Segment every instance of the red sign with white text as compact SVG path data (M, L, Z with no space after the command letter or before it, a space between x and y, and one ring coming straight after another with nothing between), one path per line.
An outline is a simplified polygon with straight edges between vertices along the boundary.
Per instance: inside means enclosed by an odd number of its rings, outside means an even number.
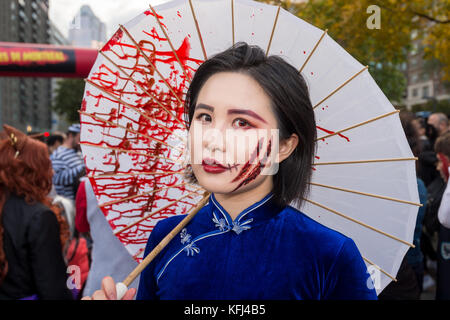
M14 43L0 42L0 76L33 77L61 77L84 78L88 76L89 72L93 65L97 56L98 50L86 48L78 48L66 46L57 46L42 44L36 44Z

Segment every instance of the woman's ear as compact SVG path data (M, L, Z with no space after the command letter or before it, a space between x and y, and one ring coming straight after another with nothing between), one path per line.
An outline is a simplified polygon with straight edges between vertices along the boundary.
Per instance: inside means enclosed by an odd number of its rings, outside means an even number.
M290 156L290 154L294 151L297 146L299 142L299 140L298 136L294 133L288 138L280 141L278 155L278 162L280 163Z

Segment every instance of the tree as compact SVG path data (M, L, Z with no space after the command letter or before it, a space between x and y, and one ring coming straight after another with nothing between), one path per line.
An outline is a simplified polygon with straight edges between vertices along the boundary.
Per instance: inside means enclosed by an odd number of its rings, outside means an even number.
M52 107L55 112L60 115L64 117L66 121L70 123L75 122L79 122L79 115L78 111L81 105L84 93L85 83L82 79L78 79L67 78L58 81L58 86L56 90L56 95L53 101Z
M370 73L377 83L380 88L387 97L397 106L404 98L404 94L407 84L406 78L402 72L398 67L388 64L381 65L369 65Z
M328 34L353 56L364 65L378 66L374 69L369 67L370 72L390 100L397 100L403 94L406 83L404 77L400 71L401 64L407 61L407 55L412 47L412 33L414 29L425 44L425 59L438 59L442 64L441 75L443 80L450 80L450 47L448 39L450 38L450 20L448 16L450 7L450 0L361 0L357 1L345 0L311 0L302 2L294 1L266 1L262 2L279 3L286 9L308 22L322 29L328 29ZM367 9L375 4L380 10L380 29L369 29L367 23L371 14ZM389 73L392 78L388 77Z

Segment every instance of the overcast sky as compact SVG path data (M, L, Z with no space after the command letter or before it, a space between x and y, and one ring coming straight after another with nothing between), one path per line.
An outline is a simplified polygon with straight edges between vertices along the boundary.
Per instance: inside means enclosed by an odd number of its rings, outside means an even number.
M87 4L91 7L96 16L107 25L107 38L109 39L113 32L117 29L119 24L123 24L149 8L148 4L157 5L168 0L49 0L49 14L52 21L65 36L67 37L70 23L82 5Z

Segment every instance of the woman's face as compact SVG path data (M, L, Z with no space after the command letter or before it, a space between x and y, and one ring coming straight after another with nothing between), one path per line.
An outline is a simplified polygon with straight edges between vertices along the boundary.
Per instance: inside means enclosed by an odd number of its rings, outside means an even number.
M200 185L210 192L227 194L244 192L270 180L277 169L278 139L277 121L271 107L271 100L256 81L248 75L231 72L221 72L210 77L200 91L198 97L189 132L190 154L190 159L193 171Z

